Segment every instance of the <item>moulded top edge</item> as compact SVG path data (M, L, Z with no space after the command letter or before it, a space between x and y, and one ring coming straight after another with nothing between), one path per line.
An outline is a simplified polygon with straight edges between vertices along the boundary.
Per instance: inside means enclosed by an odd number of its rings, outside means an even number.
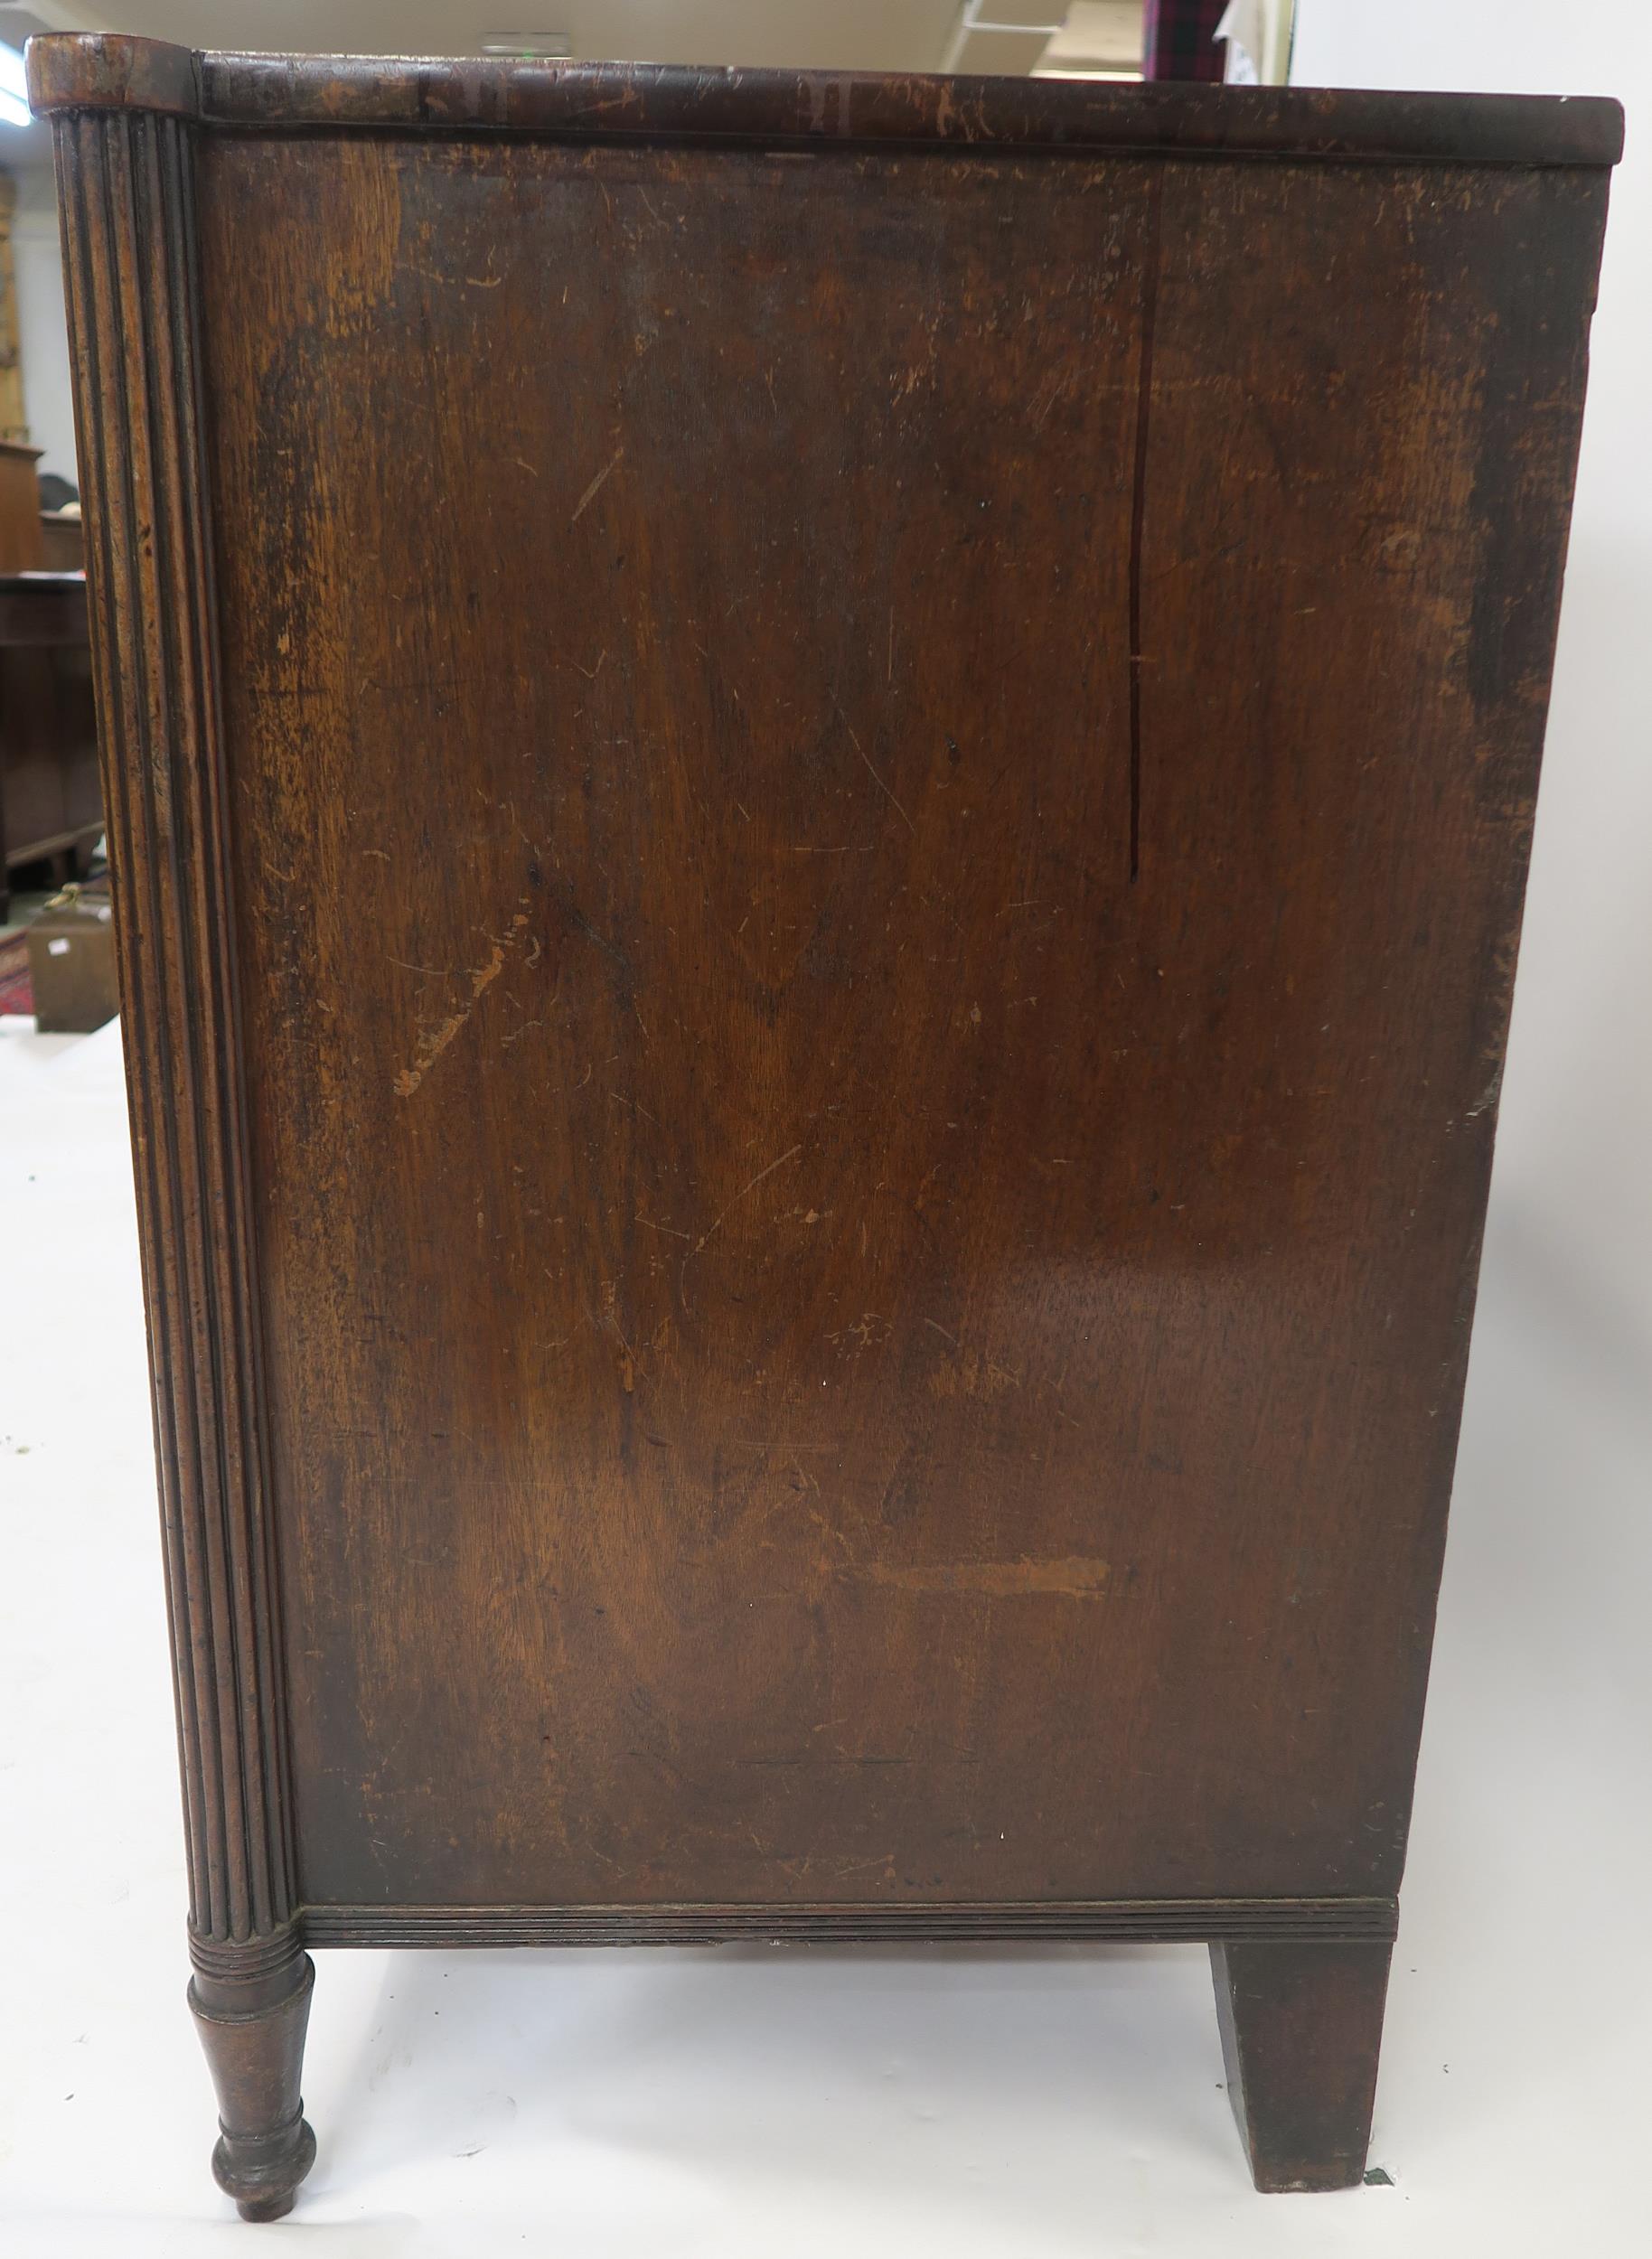
M516 133L599 141L682 140L806 145L841 143L980 149L1091 150L1395 163L1608 166L1622 154L1622 108L1610 98L1140 84L608 63L199 52L161 42L115 34L49 34L28 42L29 96L37 113L121 108L166 113L230 128Z

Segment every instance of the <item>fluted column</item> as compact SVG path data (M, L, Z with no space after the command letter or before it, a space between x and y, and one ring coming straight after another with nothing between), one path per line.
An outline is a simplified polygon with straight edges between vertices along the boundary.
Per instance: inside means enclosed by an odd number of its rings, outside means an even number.
M246 1121L225 822L211 550L202 439L194 211L194 59L178 50L146 50L142 71L121 73L115 42L76 78L55 42L33 88L37 105L54 112L103 773L112 870L190 1873L191 2001L219 2087L223 2132L214 2161L220 2180L250 2218L286 2211L314 2148L298 2099L298 2069L312 1973L296 1931L276 1587L260 1416L260 1358L247 1180Z

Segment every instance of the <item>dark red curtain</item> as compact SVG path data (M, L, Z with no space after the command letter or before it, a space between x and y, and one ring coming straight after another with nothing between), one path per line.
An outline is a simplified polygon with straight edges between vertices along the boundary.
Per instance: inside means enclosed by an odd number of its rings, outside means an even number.
M1216 27L1225 11L1226 0L1146 0L1144 12L1143 74L1146 79L1220 82L1224 77L1225 45L1214 40Z

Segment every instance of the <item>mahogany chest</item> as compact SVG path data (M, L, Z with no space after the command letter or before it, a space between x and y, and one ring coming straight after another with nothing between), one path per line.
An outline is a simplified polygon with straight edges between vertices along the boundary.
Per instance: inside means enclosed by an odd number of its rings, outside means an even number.
M33 98L56 125L189 1845L193 2004L221 2089L220 2182L251 2218L284 2212L312 2156L298 2066L315 1946L1034 1937L1208 1940L1242 2129L1260 2187L1341 2187L1362 2172L1446 1520L1617 113L1612 103L202 54L115 37L36 42Z

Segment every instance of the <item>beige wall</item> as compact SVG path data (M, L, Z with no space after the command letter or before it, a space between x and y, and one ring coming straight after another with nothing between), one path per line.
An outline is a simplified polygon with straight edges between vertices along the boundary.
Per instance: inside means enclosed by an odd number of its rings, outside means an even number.
M40 467L77 482L71 397L55 192L51 172L31 166L16 173L17 199L13 234L15 288L25 408L33 444L44 449Z

